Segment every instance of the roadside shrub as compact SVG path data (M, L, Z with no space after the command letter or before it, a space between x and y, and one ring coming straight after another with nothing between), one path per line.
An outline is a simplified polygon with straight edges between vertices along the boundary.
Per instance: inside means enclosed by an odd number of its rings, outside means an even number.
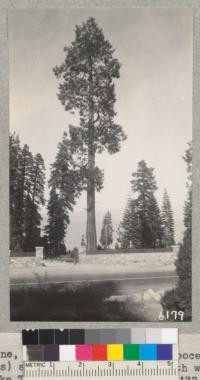
M184 321L190 321L192 312L192 268L191 264L192 250L192 243L191 230L189 227L185 232L183 243L180 247L178 257L176 261L176 272L179 277L177 287L173 289L166 292L162 298L161 303L164 311L174 311L172 310L178 311L180 310L184 312Z

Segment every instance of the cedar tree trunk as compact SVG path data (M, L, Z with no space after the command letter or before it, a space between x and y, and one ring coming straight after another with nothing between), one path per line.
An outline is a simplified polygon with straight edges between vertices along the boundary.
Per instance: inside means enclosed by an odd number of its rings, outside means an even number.
M88 167L87 190L87 227L86 231L87 245L87 253L91 253L95 251L97 245L96 230L95 207L95 148L94 144L95 136L94 115L93 96L93 73L92 60L89 56L89 65L90 69L89 80L89 117L88 140Z
M95 166L95 155L93 147L88 148L88 171L87 192L87 229L86 233L87 241L87 253L91 253L95 251L96 249L97 242L96 235L96 230L95 209L95 180L94 176Z

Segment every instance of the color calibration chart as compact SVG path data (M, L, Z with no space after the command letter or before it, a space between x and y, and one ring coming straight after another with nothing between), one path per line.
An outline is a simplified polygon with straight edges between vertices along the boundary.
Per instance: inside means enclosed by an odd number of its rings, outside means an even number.
M142 380L148 377L152 379L159 378L178 380L178 336L177 329L171 328L165 328L161 329L155 328L143 329L141 328L135 329L93 329L35 330L23 330L22 335L24 370L24 379L36 378L39 380L45 378L62 380L80 378L85 379L131 379L134 377Z

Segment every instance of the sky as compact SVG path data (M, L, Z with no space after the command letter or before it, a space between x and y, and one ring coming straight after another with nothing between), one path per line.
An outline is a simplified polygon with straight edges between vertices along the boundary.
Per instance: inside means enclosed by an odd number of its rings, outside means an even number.
M120 152L113 155L105 153L97 156L97 163L105 173L104 189L96 195L97 231L99 236L103 215L109 209L112 215L115 231L122 216L128 196L131 192L130 180L132 172L136 171L138 161L145 159L148 166L154 167L158 188L155 194L161 207L164 188L168 190L174 212L176 237L177 242L181 239L183 228L183 209L186 192L186 168L182 156L192 136L192 36L193 32L192 11L186 8L153 8L107 9L42 10L10 10L9 19L10 111L10 130L18 133L22 144L27 143L34 154L42 153L47 171L46 177L48 181L50 165L54 160L57 150L57 143L61 141L63 132L67 130L70 123L76 124L77 120L73 116L66 112L57 98L58 81L52 71L53 67L62 63L64 59L63 46L69 46L74 39L75 25L80 24L91 16L95 17L105 36L115 49L114 56L121 62L120 78L115 81L116 99L115 109L117 113L116 120L123 128L128 137L122 144ZM84 193L79 199L71 216L71 222L66 241L69 247L80 244L81 233L85 233L86 207L86 194ZM48 190L46 186L46 197L48 200Z

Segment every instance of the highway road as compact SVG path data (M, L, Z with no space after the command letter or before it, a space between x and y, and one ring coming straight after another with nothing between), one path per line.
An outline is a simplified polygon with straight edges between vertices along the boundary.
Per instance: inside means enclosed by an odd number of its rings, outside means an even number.
M168 272L164 271L160 272L156 271L152 272L130 273L81 273L67 272L67 274L63 268L55 268L50 267L46 268L29 268L25 269L17 268L11 268L10 275L10 283L12 287L29 286L33 286L39 284L52 284L77 283L86 281L93 282L104 283L108 281L117 282L124 282L139 285L145 284L145 287L155 284L175 284L177 280L177 276L175 272Z
M80 272L78 266L73 272L73 266L70 272L63 267L48 267L40 268L11 268L10 274L11 292L12 297L11 308L12 320L20 321L23 320L45 320L47 314L50 321L92 320L108 320L121 321L125 318L130 321L157 321L161 308L159 300L159 296L176 285L177 279L176 273L171 271L163 271L128 273L117 272L97 273L90 271L90 273ZM99 303L100 294L103 298L105 290L105 297L122 295L130 297L127 308L123 311L113 311L112 307L107 309L103 303ZM94 283L94 288L98 296L96 306L88 305L87 298L88 285ZM70 298L70 304L64 301L65 297L65 291L68 295L72 289L75 290L77 286L77 294L81 294L81 303L78 297ZM26 297L26 301L24 304L24 289L33 291L33 300ZM52 291L54 295L57 290L59 295L58 300L54 302L51 296ZM41 297L40 293L36 293L37 297L35 295L34 290L41 290ZM85 309L83 300L85 296L86 300ZM50 291L48 298L44 293ZM86 291L84 294L84 284ZM44 298L44 307L42 304Z

